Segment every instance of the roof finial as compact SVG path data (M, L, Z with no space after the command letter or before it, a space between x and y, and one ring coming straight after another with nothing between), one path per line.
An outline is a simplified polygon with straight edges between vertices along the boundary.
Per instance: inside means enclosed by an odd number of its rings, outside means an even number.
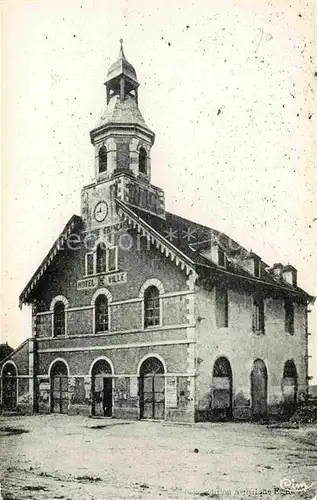
M123 48L123 40L121 37L119 41L120 43L120 55L121 57L125 57L124 51Z

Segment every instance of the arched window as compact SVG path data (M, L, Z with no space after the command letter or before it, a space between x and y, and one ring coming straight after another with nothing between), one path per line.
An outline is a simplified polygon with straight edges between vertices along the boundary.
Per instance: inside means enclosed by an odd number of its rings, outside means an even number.
M108 331L109 327L108 301L105 295L99 295L96 300L95 303L95 331L96 333L101 332Z
M105 146L102 146L99 151L99 173L103 173L107 171L107 150Z
M227 358L223 357L219 357L216 361L214 365L213 372L213 377L232 377L232 373L230 363Z
M65 335L65 307L63 301L59 301L55 303L53 315L54 319L54 336L58 336Z
M159 291L157 287L152 285L147 288L144 293L144 325L146 329L146 327L155 326L160 324L160 308Z
M105 244L99 244L97 248L97 252L96 267L97 273L107 272L107 252Z
M147 154L144 148L142 146L139 151L139 172L145 174L147 173L146 162L147 158Z
M297 372L295 364L293 360L287 360L284 366L283 377L284 378L292 378L297 380Z

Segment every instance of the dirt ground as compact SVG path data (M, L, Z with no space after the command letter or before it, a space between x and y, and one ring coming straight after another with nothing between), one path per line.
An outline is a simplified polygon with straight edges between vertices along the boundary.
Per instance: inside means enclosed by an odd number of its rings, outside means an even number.
M110 419L93 419L79 416L55 415L39 415L37 416L0 418L0 449L2 498L6 500L43 499L85 500L132 499L152 500L213 498L222 500L269 499L294 499L317 500L317 448L311 444L302 443L294 438L285 430L268 428L264 425L229 423L210 423L187 425L158 422L139 421L135 422Z

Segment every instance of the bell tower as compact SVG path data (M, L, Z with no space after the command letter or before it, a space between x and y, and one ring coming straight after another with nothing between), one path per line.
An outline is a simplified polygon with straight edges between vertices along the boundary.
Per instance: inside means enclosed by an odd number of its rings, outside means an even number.
M101 117L99 126L90 132L91 141L95 148L95 177L97 182L110 178L120 173L126 173L147 182L151 181L151 148L154 142L155 135L146 124L138 106L138 89L139 85L135 69L126 59L123 48L123 42L121 38L119 55L116 61L110 66L105 84L107 104L104 112Z
M146 124L138 105L138 96L139 84L135 68L127 61L123 48L123 41L121 38L118 58L110 67L104 84L106 88L106 105L98 125L90 133L91 142L94 146L95 156L95 170L94 183L82 189L82 216L89 228L106 222L105 218L100 222L91 214L95 213L93 205L102 201L109 207L107 211L109 222L115 219L115 198L119 199L130 205L164 218L165 214L164 194L163 190L151 184L151 149L154 143L155 135Z

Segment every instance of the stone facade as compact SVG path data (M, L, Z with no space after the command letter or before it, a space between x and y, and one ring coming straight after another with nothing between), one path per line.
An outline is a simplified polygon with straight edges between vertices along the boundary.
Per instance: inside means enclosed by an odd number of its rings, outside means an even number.
M197 418L206 418L212 406L212 383L214 362L220 357L224 356L229 360L232 370L232 402L233 416L237 419L252 419L251 388L251 373L254 361L260 359L264 361L268 373L267 402L269 415L276 416L283 414L283 371L287 360L293 360L297 371L297 398L300 399L307 391L307 339L306 322L307 314L306 305L302 303L295 303L294 322L294 334L292 335L285 331L285 319L284 300L275 296L265 298L265 334L256 334L252 328L252 305L253 295L250 290L229 289L228 327L217 327L215 317L215 287L207 291L198 286L196 297L196 316L203 318L201 322L197 324L197 381L196 390Z
M165 211L164 191L151 184L151 149L155 136L147 126L138 108L138 84L135 70L126 60L121 47L119 58L109 71L107 82L107 109L99 125L90 134L95 150L95 181L82 190L81 216L73 216L21 294L19 303L32 305L32 337L1 362L1 405L4 410L41 413L58 412L133 419L148 418L190 422L197 420L232 418L241 419L278 417L294 409L297 401L307 390L307 305L314 299L297 286L296 269L276 263L271 269L257 256L216 231Z

